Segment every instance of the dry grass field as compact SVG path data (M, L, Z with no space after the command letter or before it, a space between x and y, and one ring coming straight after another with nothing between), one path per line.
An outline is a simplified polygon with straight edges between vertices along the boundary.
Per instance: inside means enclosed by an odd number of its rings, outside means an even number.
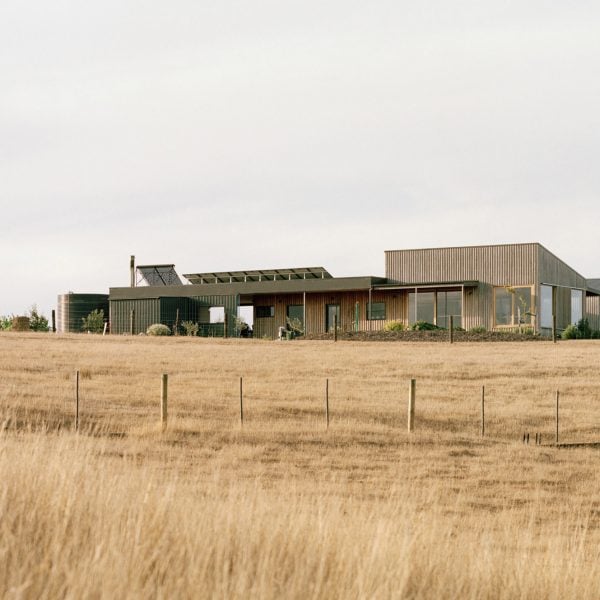
M555 389L561 390L561 442L600 442L600 342L469 344L310 342L109 337L0 333L0 597L14 598L597 598L600 588L600 450L593 446L554 447ZM163 433L159 424L160 374L169 373L169 424ZM406 403L409 378L417 378L415 432L406 432ZM81 429L74 432L74 372L81 372ZM486 438L480 438L480 386L486 385ZM324 428L324 379L329 378L331 425ZM244 427L239 424L239 376L244 376ZM529 447L521 442L524 431L532 434ZM536 432L542 433L542 447L532 444Z

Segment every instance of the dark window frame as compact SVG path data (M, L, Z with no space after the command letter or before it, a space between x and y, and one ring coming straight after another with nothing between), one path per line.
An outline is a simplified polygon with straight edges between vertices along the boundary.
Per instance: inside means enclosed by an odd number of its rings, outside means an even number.
M256 306L255 313L255 318L259 319L260 318L273 318L275 315L275 307L272 305L265 306Z
M387 309L385 300L384 301L367 303L367 320L371 321L386 320ZM382 307L382 311L373 310L375 306Z

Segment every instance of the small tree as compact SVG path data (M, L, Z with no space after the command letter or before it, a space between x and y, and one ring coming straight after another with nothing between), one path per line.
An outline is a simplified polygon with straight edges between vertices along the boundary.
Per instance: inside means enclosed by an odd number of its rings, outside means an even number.
M0 330L11 330L12 328L13 316L3 315L4 316L0 316Z
M247 338L250 334L250 328L243 317L239 316L235 316L235 327L240 337Z
M82 318L82 326L83 330L93 333L101 333L104 328L104 313L103 309L96 309L91 312L85 317Z
M186 336L196 336L198 332L199 328L199 324L191 321L184 321L180 324L184 330L186 334Z
M302 320L298 318L291 318L287 317L286 320L288 328L293 332L295 336L300 336L304 335L304 326Z
M30 325L30 329L34 331L41 331L46 332L49 330L48 323L48 319L42 314L38 310L36 305L34 303L31 308L29 312Z

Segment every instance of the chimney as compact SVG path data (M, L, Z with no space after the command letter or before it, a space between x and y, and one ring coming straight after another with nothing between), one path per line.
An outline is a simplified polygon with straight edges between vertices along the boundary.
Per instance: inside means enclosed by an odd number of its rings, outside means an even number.
M130 287L134 287L136 286L135 275L135 256L131 254L130 259Z

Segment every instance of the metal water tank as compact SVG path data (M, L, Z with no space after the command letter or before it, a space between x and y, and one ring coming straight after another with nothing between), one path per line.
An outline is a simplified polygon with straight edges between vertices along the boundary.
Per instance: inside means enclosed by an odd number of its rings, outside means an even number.
M89 315L93 310L103 310L105 321L109 316L109 298L108 294L75 293L71 292L58 296L57 325L57 333L77 333L83 331L83 319Z

